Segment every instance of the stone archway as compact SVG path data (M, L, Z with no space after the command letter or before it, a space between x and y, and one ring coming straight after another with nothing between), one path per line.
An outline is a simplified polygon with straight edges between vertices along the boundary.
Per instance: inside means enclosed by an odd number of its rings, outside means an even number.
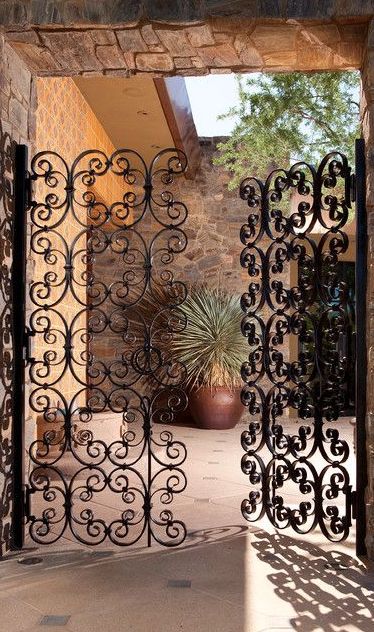
M363 0L359 7L351 8L339 0L328 3L293 2L239 1L232 8L232 2L213 0L181 0L172 4L161 2L145 2L79 1L23 2L6 0L0 4L1 35L0 98L2 135L10 141L32 144L34 135L33 113L37 104L33 78L37 75L49 76L102 75L128 76L135 73L150 73L154 76L195 75L214 73L262 71L306 71L358 69L362 70L363 86L361 106L363 133L367 143L368 268L369 272L367 348L369 373L367 395L368 466L367 513L369 555L374 556L374 459L371 447L374 443L374 392L372 351L374 347L374 315L372 302L374 246L374 176L371 119L374 113L374 31L372 2ZM4 554L9 548L12 484L12 446L11 393L11 339L9 335L11 281L9 277L2 287L1 308L3 326L1 394L3 419L1 428L2 458L0 465L0 486L2 513L0 517L0 545ZM0 201L4 279L9 271L11 252L9 240L11 228L11 215L3 197ZM12 174L7 172L5 186L12 190Z

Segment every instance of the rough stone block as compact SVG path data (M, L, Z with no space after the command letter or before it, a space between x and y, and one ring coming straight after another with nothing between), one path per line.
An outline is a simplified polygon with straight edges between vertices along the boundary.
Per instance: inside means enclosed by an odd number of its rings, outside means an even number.
M232 70L224 67L218 67L216 68L211 68L210 70L210 74L214 75L215 74L230 74Z
M11 90L20 101L23 97L28 102L30 97L31 73L17 54L9 45L7 48L7 61L9 69L9 73L11 84Z
M177 69L186 68L190 68L194 67L194 65L190 57L176 57L174 60L175 66Z
M193 57L192 60L193 66L196 68L205 68L205 66L201 58L199 57Z
M359 42L363 43L365 40L367 35L368 25L365 23L353 24L339 24L339 29L342 41L346 41Z
M97 46L96 50L96 54L97 58L102 66L106 69L111 69L127 67L125 61L123 57L123 54L117 45L112 46Z
M283 69L286 71L290 70L292 71L296 65L297 57L296 51L280 51L277 53L265 53L262 55L265 65L270 69Z
M262 67L263 63L261 56L257 50L253 45L248 35L244 34L240 34L235 38L234 45L235 49L244 65L251 67L256 68Z
M369 24L368 26L367 35L367 44L368 48L374 48L374 19L372 19Z
M179 30L157 29L157 34L162 43L165 47L168 52L172 55L183 56L191 56L195 54L195 50L188 40L184 31L183 30Z
M295 48L297 33L297 27L292 25L283 25L276 24L272 25L256 26L254 30L251 34L251 39L261 54L263 50L268 53L291 50Z
M173 61L169 55L162 53L139 53L136 57L136 67L140 70L152 72L153 71L160 71L167 72L173 70L174 66Z
M215 41L209 25L203 25L199 26L195 26L191 28L186 29L187 36L192 46L196 48L198 47L205 46L214 45Z
M360 43L348 42L342 42L337 45L335 59L337 64L339 63L340 66L346 66L352 68L360 68L362 63L363 49Z
M9 105L9 120L12 125L17 129L19 133L27 137L28 123L28 111L16 98L11 98Z
M303 47L298 47L297 54L297 68L303 70L327 70L331 67L333 62L332 59L333 53L326 46L305 46Z
M35 44L40 44L40 40L37 34L34 30L26 30L22 31L7 32L7 42L13 42L15 41L19 42Z
M128 52L143 52L148 51L148 47L141 36L140 32L136 29L127 29L123 30L117 30L116 34L119 44L123 51Z
M303 29L303 36L307 39L312 43L317 45L324 44L330 47L334 47L334 46L341 41L341 36L339 30L337 26L333 24L325 24L327 25L309 26Z
M48 49L41 45L27 44L27 45L22 42L13 42L12 47L16 50L18 54L24 61L29 69L37 74L40 74L44 72L54 73L54 71L59 70L60 67L56 60Z
M126 65L128 69L132 70L136 68L135 59L135 54L131 52L124 52L123 55L125 62Z
M119 69L104 69L103 74L106 76L119 77L126 78L126 79L135 74L134 71L127 68L123 68Z
M100 45L113 45L117 43L116 37L115 36L114 31L105 29L95 29L90 31L91 37L95 44Z
M42 37L44 43L49 48L60 67L67 70L80 72L81 71L92 70L101 68L100 64L95 54L95 46L89 32L66 31L62 32L57 31L55 32L43 32Z
M217 33L215 36L215 41L216 45L219 44L226 43L233 44L233 38L232 34L226 33Z
M145 42L148 46L155 46L160 44L160 41L152 26L152 25L149 24L144 26L141 29L141 34Z
M238 56L233 46L229 44L221 44L216 46L204 47L198 50L199 55L205 65L211 67L228 67L241 65L241 61Z
M370 87L374 87L374 49L367 51L366 56L364 73L365 71L365 88Z

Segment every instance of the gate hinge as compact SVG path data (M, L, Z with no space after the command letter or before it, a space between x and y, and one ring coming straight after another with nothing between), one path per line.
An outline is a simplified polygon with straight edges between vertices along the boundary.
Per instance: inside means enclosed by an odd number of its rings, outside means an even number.
M351 516L353 520L357 519L357 492L355 491L351 491L350 497L351 511Z
M356 202L357 193L356 184L356 177L354 173L353 172L350 176L350 183L349 190L350 202Z
M24 515L26 519L27 523L30 520L31 514L30 496L32 492L32 491L29 485L25 485L23 491L24 511Z
M31 204L32 202L33 192L33 180L29 172L27 171L26 173L25 182L26 202L28 208Z
M26 329L24 333L23 342L23 358L26 364L28 364L34 362L34 358L31 355L31 338L35 336L35 333L30 331L29 329Z

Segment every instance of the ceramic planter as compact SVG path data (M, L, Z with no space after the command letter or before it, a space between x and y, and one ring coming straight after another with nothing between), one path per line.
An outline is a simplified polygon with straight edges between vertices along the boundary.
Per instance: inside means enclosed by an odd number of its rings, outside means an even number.
M244 411L240 398L240 389L231 390L226 387L217 387L213 388L207 387L199 387L201 388L191 390L188 395L189 399L189 409L196 424L199 428L208 429L218 429L223 430L233 428L239 421Z

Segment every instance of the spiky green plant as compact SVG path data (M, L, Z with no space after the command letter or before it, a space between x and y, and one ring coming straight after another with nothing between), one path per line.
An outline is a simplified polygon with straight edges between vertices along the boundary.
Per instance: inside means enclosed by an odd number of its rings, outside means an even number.
M240 385L240 369L248 351L246 341L241 332L241 320L243 316L240 306L239 298L220 289L210 289L206 287L193 288L181 308L187 318L187 324L185 329L176 336L171 345L173 357L183 363L187 370L189 385L194 387L205 386L211 387L224 386L231 388Z

